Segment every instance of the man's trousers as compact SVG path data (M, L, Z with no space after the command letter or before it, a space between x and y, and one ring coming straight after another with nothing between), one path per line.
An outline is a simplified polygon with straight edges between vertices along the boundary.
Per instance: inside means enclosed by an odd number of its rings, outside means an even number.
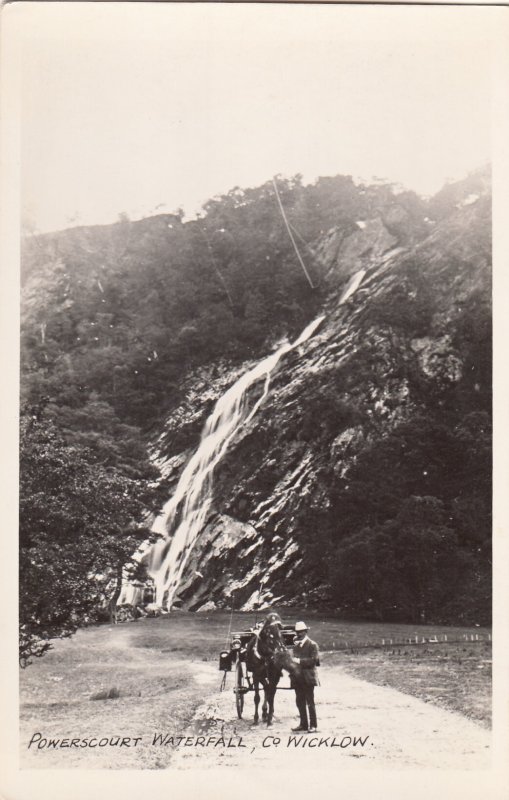
M314 698L314 685L299 684L294 687L296 694L296 704L299 711L300 719L300 726L307 728L317 728L317 722ZM308 710L309 712L309 726L308 723Z

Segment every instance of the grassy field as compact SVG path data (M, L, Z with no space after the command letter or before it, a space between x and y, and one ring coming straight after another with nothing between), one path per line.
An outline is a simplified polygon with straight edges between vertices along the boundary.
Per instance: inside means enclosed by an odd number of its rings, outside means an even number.
M488 728L491 723L491 680L492 674L491 643L470 644L462 643L397 648L369 649L353 653L331 654L332 660L352 675L379 685L392 687L430 703L458 712Z
M228 631L248 630L255 622L257 618L252 612L215 612L204 614L173 611L171 615L157 618L145 619L123 625L130 631L133 647L156 648L166 644L174 652L183 656L200 657L204 660L216 659L220 650L228 642ZM492 632L488 629L477 627L468 628L462 627L366 622L348 622L316 612L292 609L291 613L281 611L280 616L285 624L294 624L297 619L305 619L310 628L311 635L318 643L322 652L362 647L366 645L381 645L383 638L387 644L391 641L405 643L407 639L438 637L447 636L449 641L469 639L477 635L486 637ZM267 612L261 612L257 619L263 619ZM102 626L91 630L104 630L110 626Z
M49 654L21 672L20 693L21 755L31 767L56 765L72 767L83 765L84 753L76 749L54 753L26 748L34 731L52 737L119 736L149 736L155 731L183 731L189 725L197 707L218 690L222 674L217 669L218 653L226 643L229 630L247 629L256 621L253 614L234 614L232 621L229 613L193 614L180 612L156 619L146 619L115 626L104 625L83 630L69 640L57 641ZM319 643L324 664L335 665L365 680L392 687L430 702L455 710L487 725L491 715L491 642L470 642L471 635L488 636L488 630L443 627L349 623L325 616L292 610L292 614L281 614L286 624L303 617L311 627L311 636ZM88 767L126 768L159 768L167 766L171 757L171 749L139 748L134 751L127 746L122 750L86 751ZM404 642L416 636L421 637L448 635L449 643L379 647L381 638ZM93 695L113 689L120 695L110 700L93 700ZM458 644L450 643L454 638L463 640ZM363 647L370 642L378 647Z

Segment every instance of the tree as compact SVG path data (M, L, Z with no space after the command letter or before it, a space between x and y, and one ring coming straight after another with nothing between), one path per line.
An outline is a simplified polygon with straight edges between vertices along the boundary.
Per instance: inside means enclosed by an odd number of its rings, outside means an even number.
M406 499L395 519L371 528L367 527L339 543L331 569L331 580L338 602L353 609L366 611L371 607L378 619L382 620L391 614L417 622L432 618L437 615L442 605L455 594L466 567L466 559L458 549L456 533L447 525L443 504L436 497L413 497Z
M138 568L131 555L149 535L145 522L148 512L159 507L158 493L151 476L133 475L121 466L102 462L95 452L79 444L68 444L56 426L42 417L40 409L31 409L22 416L20 460L20 657L22 664L30 663L30 657L43 655L50 647L52 638L71 635L79 625L95 618L99 606L107 601L111 583L118 574L119 566L132 573Z

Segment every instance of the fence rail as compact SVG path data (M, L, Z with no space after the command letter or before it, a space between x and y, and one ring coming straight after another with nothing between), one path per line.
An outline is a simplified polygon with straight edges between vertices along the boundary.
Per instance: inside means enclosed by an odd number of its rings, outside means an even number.
M387 637L366 642L349 641L345 640L338 642L333 641L331 650L325 652L366 649L372 649L402 647L430 644L478 644L492 642L492 636L489 634L464 634L461 636L449 636L446 634L439 634L428 636L417 635L399 639L387 638Z

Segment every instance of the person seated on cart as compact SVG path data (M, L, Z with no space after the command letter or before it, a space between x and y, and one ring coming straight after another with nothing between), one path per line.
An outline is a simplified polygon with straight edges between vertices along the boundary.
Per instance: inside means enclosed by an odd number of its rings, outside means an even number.
M258 638L262 629L267 625L271 625L276 624L280 628L284 627L279 614L274 612L270 612L265 619L257 622L255 624L250 630L254 635Z
M252 633L253 633L258 637L262 628L264 623L263 620L261 620L257 622L248 630Z
M293 657L299 668L296 673L291 675L291 685L296 691L296 703L300 718L299 726L291 731L308 732L315 732L317 728L317 721L314 694L314 687L319 685L317 668L320 664L318 646L308 635L309 627L302 621L298 621L295 626L296 639L293 648Z
M274 612L270 612L267 616L264 624L270 625L271 624L275 624L281 628L283 627L283 624L279 615L280 614L278 614Z

